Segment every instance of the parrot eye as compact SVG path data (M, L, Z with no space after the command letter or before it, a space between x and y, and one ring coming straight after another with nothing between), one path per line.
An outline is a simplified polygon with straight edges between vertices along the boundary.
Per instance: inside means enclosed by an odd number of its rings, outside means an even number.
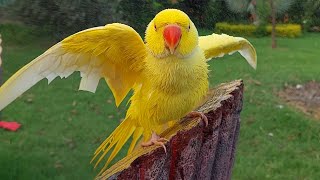
M157 30L157 28L155 24L154 23L154 28L156 32Z
M189 23L188 30L190 30L191 26L190 28L190 24Z

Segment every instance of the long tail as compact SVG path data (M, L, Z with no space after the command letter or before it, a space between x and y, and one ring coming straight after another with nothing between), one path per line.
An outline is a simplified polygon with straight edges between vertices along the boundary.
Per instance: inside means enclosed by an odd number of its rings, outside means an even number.
M95 169L99 163L100 163L110 150L114 147L114 148L108 159L106 163L101 170L99 174L106 170L108 166L121 149L123 145L127 142L129 138L133 135L133 139L129 148L128 153L128 154L132 152L138 140L141 136L143 133L143 128L139 127L136 126L135 121L129 118L126 118L112 133L97 149L94 154L94 156L91 161L91 164L100 154L100 156L96 163L95 164Z

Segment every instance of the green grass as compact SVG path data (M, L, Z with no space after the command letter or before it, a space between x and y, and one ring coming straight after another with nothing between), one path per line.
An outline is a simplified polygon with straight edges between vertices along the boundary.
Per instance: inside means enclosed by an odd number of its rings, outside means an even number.
M308 34L300 38L294 39L278 39L279 48L274 50L270 49L270 38L253 38L249 39L256 48L258 55L258 67L256 71L252 70L238 54L223 57L210 62L212 72L210 78L211 86L236 79L243 79L245 84L244 103L241 125L240 137L238 145L236 162L233 172L233 179L315 179L320 176L319 166L320 158L320 126L319 122L284 104L276 95L277 91L281 89L285 83L293 84L306 82L312 80L320 81L320 34ZM108 134L112 132L124 115L126 107L122 105L119 110L114 106L112 94L105 83L101 82L96 94L85 92L77 91L80 79L78 73L65 80L56 80L48 87L46 80L42 81L11 104L2 113L2 120L17 121L23 125L17 133L0 130L0 178L8 180L31 179L53 179L57 180L68 179L92 179L97 173L89 163L91 157L96 148ZM22 45L15 41L10 43L8 38L4 43L3 59L4 79L6 79L25 64L48 48L50 44L44 39L29 41ZM283 109L276 108L279 104L284 105ZM259 81L261 86L252 82ZM126 153L122 152L119 158Z
M14 24L1 24L0 22L0 33L2 36L2 40L8 45L17 45L17 44L26 46L32 42L37 41L44 41L49 39L47 34L48 32L45 28L41 29L23 25L18 23Z

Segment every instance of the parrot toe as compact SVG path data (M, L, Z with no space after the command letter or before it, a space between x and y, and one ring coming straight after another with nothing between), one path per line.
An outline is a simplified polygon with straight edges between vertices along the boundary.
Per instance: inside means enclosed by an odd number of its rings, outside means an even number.
M166 154L167 152L166 147L164 143L169 141L168 139L164 138L160 138L160 136L153 132L152 135L151 139L149 141L145 142L144 142L140 145L143 147L148 147L153 145L162 146Z
M169 140L165 138L159 138L158 141L165 143L165 142L169 142Z
M193 118L200 117L202 121L205 125L206 128L208 125L208 119L205 115L204 113L195 111L193 111L191 112L185 117L189 118Z

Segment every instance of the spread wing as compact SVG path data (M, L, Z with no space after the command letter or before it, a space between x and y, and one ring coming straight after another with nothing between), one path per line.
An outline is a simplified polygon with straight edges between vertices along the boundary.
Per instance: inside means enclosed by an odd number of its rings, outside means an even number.
M224 34L219 35L217 34L211 34L213 35L203 36L199 37L199 44L200 48L204 51L205 57L209 60L212 58L217 57L221 57L225 55L226 54L231 54L237 51L241 54L254 69L256 69L257 61L257 57L256 52L253 46L252 46L250 42L243 38L239 37L235 37Z
M47 78L49 83L57 77L66 78L74 72L79 70L82 78L79 89L95 92L100 79L104 78L112 91L118 106L135 83L139 80L139 76L144 67L143 60L146 55L146 50L143 41L137 32L129 26L117 23L104 26L88 29L77 33L68 37L55 45L15 73L0 89L0 110L2 109L42 79Z

